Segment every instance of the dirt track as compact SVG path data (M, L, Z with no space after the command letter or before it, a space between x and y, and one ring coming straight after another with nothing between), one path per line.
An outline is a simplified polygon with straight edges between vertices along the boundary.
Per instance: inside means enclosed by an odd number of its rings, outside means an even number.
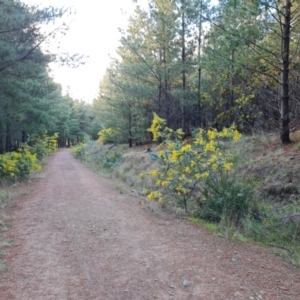
M43 177L34 183L34 187L30 193L18 199L18 208L13 212L14 220L8 235L16 241L5 260L10 269L7 273L8 279L0 279L0 299L41 300L55 299L60 300L68 299L89 300L128 299L132 300L149 299L201 299L205 300L216 299L300 299L300 274L298 269L286 265L269 251L258 246L245 244L241 245L229 242L183 220L174 219L170 216L155 215L140 204L141 198L122 194L115 190L112 182L96 175L71 156L68 150L61 150L51 157ZM184 287L183 280L189 281L189 286Z

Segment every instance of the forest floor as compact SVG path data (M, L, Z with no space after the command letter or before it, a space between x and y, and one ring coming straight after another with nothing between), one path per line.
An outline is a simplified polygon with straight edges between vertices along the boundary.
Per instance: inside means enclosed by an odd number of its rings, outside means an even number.
M75 160L66 148L54 154L50 159L45 169L36 179L21 184L15 188L18 192L13 196L5 213L12 216L8 230L0 232L0 239L12 242L2 243L2 252L7 252L4 261L8 268L0 273L0 300L20 299L24 300L73 299L83 300L136 299L205 299L300 299L300 278L299 268L285 264L281 258L274 255L271 250L252 243L238 244L217 236L214 233L164 212L156 213L141 205L142 197L119 192L114 181L98 176L81 163Z

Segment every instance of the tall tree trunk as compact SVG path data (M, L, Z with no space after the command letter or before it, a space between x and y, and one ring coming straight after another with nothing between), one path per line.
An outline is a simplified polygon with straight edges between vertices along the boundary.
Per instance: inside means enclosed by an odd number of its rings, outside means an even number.
M198 77L197 94L198 101L197 106L197 121L196 123L198 127L201 127L202 118L201 117L201 80L202 70L200 66L199 65L198 72Z
M158 95L158 112L160 113L162 109L162 86L163 88L162 84L163 84L161 76L159 74L159 78ZM159 53L159 61L161 67L162 65L162 52L160 48Z
M129 141L128 139L129 147L131 148L133 143L132 138L132 129L131 131L132 127L132 120L131 111L129 111L129 120L128 118L129 124L129 133L128 131L129 135Z
M281 107L281 129L280 134L281 142L284 144L290 143L289 132L290 134L289 125L289 65L290 61L289 57L290 47L290 42L291 20L291 0L285 0L285 11L283 15L284 17L284 21L282 25L283 29L282 44L282 72L281 76L282 81L281 86L282 84Z
M11 150L11 133L9 124L6 124L6 128L5 149L6 152L10 152Z
M166 126L170 127L170 107L168 91L169 82L168 81L169 74L168 65L168 59L167 55L168 51L168 47L169 46L165 45L165 40L163 45L161 55L162 53L162 64L164 72L164 76L163 80L164 86L163 84L164 96L164 106L165 112ZM162 23L162 30L163 36L165 36L166 28L164 20Z
M202 0L201 0L200 19L199 18L198 33L198 75L197 94L198 101L197 106L197 121L196 123L198 127L201 127L201 83L202 68L201 67L201 59L202 39Z
M168 81L167 74L168 72L167 67L165 67L164 72L164 86L165 100L166 116L166 124L169 128L170 124L170 106L169 102L168 87Z
M158 113L162 112L161 111L162 105L162 100L161 102L162 98L162 82L160 78L159 82L158 93Z
M164 49L163 61L164 65L164 83L165 105L164 104L165 108L166 120L166 124L169 128L170 124L170 106L169 102L168 87L168 70L166 56L166 49Z
M22 131L22 140L21 138L22 142L22 143L26 143L27 139L27 135L25 131Z
M3 154L4 152L3 136L3 135L2 133L0 136L0 154Z
M233 48L231 55L231 59L230 82L230 109L231 109L234 107L234 71L235 55L235 51ZM230 123L232 124L235 120L234 116L233 111L231 110L232 112L230 115Z
M185 4L184 0L183 0L181 10L182 8L182 102L181 106L182 114L182 129L184 133L185 131L185 102L186 82L186 76L185 63L186 58L185 40Z

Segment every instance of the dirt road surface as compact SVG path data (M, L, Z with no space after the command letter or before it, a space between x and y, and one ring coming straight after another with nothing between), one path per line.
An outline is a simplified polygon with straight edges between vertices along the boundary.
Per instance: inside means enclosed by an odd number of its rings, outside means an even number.
M51 157L41 179L35 181L31 193L18 197L18 207L14 210L12 224L9 235L15 242L5 260L10 269L0 281L0 299L41 300L55 299L60 300L68 299L72 300L149 299L201 299L205 300L216 299L300 299L300 289L299 270L285 263L268 250L256 245L232 243L184 220L176 219L169 215L157 215L141 205L141 197L121 193L114 188L114 183L95 174L71 156L67 149L59 151Z

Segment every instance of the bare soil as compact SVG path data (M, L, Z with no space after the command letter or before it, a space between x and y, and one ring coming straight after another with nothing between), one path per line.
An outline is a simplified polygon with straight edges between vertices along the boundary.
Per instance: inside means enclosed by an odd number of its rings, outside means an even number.
M59 151L51 157L41 179L34 181L31 189L24 195L19 195L16 200L18 205L13 211L12 225L6 237L14 240L14 244L9 248L5 261L9 268L5 273L0 273L0 300L19 299L25 300L72 299L84 300L105 299L176 299L180 300L187 299L300 299L300 270L284 263L280 258L273 255L270 249L266 249L254 244L237 244L216 236L207 230L181 219L174 218L166 213L156 214L141 205L141 197L122 193L116 189L113 181L98 176L72 157L67 149ZM187 288L182 284L185 279L189 282Z

